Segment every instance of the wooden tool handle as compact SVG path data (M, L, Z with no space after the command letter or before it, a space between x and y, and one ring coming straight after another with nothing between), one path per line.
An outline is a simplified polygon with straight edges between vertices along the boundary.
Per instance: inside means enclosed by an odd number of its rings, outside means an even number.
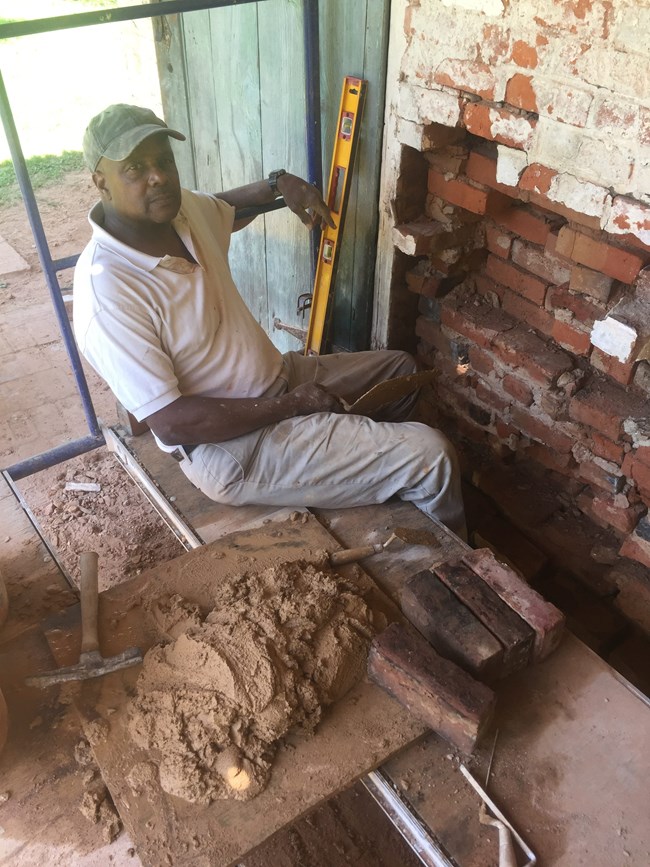
M80 559L81 620L82 630L81 653L99 650L98 633L98 555L94 552L82 552Z
M331 554L329 558L331 565L341 565L354 562L369 556L380 553L384 547L382 544L375 544L366 546L338 551Z

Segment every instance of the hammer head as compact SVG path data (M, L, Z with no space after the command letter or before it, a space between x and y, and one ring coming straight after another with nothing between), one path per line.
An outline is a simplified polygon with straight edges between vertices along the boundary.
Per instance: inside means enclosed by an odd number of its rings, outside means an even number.
M60 683L90 679L130 667L143 661L140 648L132 647L113 657L105 658L96 650L80 654L79 662L75 665L27 678L25 682L29 686L43 688Z

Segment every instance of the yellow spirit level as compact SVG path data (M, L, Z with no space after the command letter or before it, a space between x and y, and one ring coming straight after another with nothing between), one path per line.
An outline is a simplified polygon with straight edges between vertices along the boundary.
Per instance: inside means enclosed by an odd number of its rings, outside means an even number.
M327 202L337 228L325 227L322 234L311 302L310 318L305 346L305 355L315 355L320 354L329 321L331 302L331 292L334 281L342 231L350 186L350 178L357 146L359 126L367 84L365 80L349 76L344 79L329 180Z

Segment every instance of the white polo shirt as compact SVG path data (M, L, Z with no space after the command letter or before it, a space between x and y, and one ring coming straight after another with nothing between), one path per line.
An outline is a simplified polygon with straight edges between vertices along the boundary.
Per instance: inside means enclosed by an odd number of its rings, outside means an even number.
M77 262L74 277L74 331L81 353L108 384L117 398L139 421L185 395L231 398L259 397L273 384L282 366L282 356L249 311L232 280L227 257L234 218L234 207L210 195L182 190L182 206L172 225L198 265L181 258L149 256L119 241L103 229L103 206L99 202L88 215L94 235ZM164 450L174 449L159 443Z

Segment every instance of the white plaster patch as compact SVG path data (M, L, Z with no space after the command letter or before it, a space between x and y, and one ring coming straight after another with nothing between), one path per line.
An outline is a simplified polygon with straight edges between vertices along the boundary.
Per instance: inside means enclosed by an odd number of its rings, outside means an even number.
M504 11L504 4L503 0L442 0L442 5L451 8L459 8L482 13L491 17L497 17L502 15Z
M623 423L623 429L632 439L635 448L642 447L646 447L650 446L650 418L628 418Z
M634 235L645 244L650 246L650 207L618 196L614 201L607 217L601 224L603 229L613 234L625 234L629 233Z
M424 126L402 118L398 118L397 129L397 137L400 144L406 145L418 150L422 150Z
M607 354L616 358L623 363L627 363L632 357L633 350L637 339L637 331L630 326L608 316L605 320L595 321L591 335L591 344Z
M496 176L497 182L510 186L516 187L519 181L520 176L528 164L527 154L523 151L507 147L499 144L497 148L498 154Z
M405 119L418 123L439 123L446 126L456 126L460 118L461 111L458 97L441 91L410 85L403 85L400 89L398 114Z
M507 116L502 116L497 110L491 109L489 114L491 134L493 138L501 137L509 140L516 144L520 144L523 149L529 149L532 137L533 128L529 122L523 117Z
M560 203L580 213L601 218L605 212L611 198L607 190L592 183L579 180L571 174L559 174L552 179L547 195L550 200Z

